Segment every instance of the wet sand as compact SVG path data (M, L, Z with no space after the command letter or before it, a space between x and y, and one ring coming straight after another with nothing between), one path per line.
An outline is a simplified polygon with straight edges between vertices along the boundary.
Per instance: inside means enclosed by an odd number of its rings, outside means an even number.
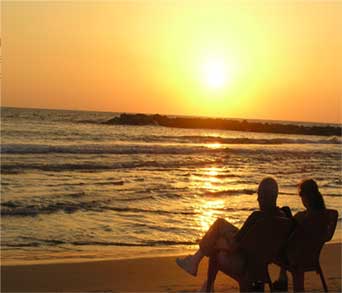
M175 263L175 257L155 257L151 258L141 258L118 260L106 260L86 262L37 264L31 265L1 265L1 292L8 292L102 292L135 292L139 291L160 292L190 292L197 291L205 279L206 274L207 260L202 261L197 278L192 277L181 270ZM341 243L331 243L324 246L321 256L321 264L330 292L341 292ZM219 272L215 288L215 291L238 291L237 282ZM307 291L323 291L319 276L314 272L305 273L305 287ZM272 280L276 277L278 270L277 266L271 265L270 270Z

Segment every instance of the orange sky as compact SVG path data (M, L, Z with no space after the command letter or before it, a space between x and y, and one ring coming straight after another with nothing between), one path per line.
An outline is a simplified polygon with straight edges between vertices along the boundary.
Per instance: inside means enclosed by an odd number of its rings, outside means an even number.
M2 106L93 110L123 112L135 112L233 117L263 119L328 122L341 122L342 70L342 2L304 1L216 1L214 5L208 1L104 1L100 3L81 1L67 2L53 1L27 2L2 1L2 48L3 62ZM209 78L221 78L211 64L220 63L225 74L221 85L217 87L210 86Z

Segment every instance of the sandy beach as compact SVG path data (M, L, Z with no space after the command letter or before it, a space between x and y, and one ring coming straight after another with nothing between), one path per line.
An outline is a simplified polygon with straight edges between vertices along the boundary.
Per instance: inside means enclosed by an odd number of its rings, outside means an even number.
M198 290L205 278L206 274L207 260L203 261L199 270L199 275L195 278L183 272L175 263L175 257L155 257L153 258L143 258L70 263L22 265L7 265L1 266L1 292L8 292L88 292L130 292L145 291L192 292ZM331 243L324 246L321 256L321 264L330 291L341 292L341 243ZM238 291L237 282L223 274L219 274L215 287L215 291ZM305 287L307 291L321 291L322 287L318 276L315 272L306 273ZM272 265L270 269L271 277L275 278L278 271L277 267Z

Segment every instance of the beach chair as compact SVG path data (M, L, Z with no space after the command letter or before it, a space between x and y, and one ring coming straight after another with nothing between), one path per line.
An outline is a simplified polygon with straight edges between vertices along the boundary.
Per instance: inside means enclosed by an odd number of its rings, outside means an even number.
M258 221L250 228L239 242L238 247L238 252L243 258L245 262L243 273L235 274L229 266L225 265L225 260L221 257L215 258L211 257L209 261L208 279L207 290L211 289L214 279L212 276L216 273L209 273L215 271L214 267L236 280L239 284L240 290L244 292L249 291L255 291L254 284L262 284L262 289L267 282L272 292L272 283L268 271L268 265L280 251L284 246L292 230L293 222L287 218L283 217L276 217L278 218L263 219ZM226 258L228 262L229 253Z
M285 257L276 260L275 263L288 271L292 274L294 290L296 292L304 291L304 276L305 272L315 271L320 277L325 292L328 292L328 289L319 260L321 250L325 242L330 241L335 231L338 217L338 212L335 210L327 209L320 212L315 213L309 216L299 225L295 229L291 235L287 243Z

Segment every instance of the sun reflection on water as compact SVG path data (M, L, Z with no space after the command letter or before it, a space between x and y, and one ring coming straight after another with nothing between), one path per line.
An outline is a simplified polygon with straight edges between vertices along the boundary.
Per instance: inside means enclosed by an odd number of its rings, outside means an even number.
M211 169L210 167L206 173L206 175L211 176L217 176L218 174L218 168L214 167L211 167Z
M198 228L201 234L209 229L210 226L222 212L225 206L225 199L210 199L204 198L196 205L195 209L199 216L195 220L195 224ZM197 171L198 176L193 176L192 181L193 187L205 193L207 192L220 191L223 187L222 183L220 185L221 179L216 176L222 173L223 169L214 166L209 168L203 168Z
M222 144L220 143L210 143L205 145L208 146L206 147L213 149L217 149L222 147Z
M216 219L219 215L217 211L223 209L225 206L225 202L222 198L217 200L203 201L199 207L198 205L198 212L199 216L195 219L196 223L199 227L201 232L204 232L208 230L211 225Z
M197 174L192 176L191 184L194 189L199 190L204 193L207 191L211 192L220 190L223 188L223 184L221 183L221 179L217 177L221 172L222 174L222 169L217 167L209 167L211 168L206 168L200 169L195 173Z

